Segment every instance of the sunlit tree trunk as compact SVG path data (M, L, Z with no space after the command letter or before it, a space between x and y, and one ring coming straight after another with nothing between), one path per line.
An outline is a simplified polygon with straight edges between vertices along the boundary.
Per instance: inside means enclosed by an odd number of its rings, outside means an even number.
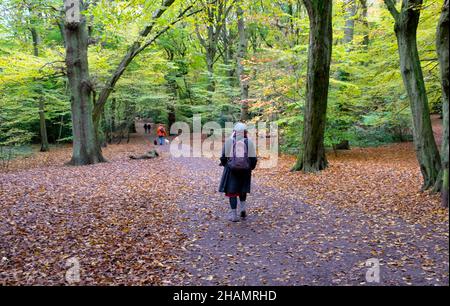
M326 168L327 164L324 145L324 134L325 130L330 66L332 46L332 0L303 0L309 14L310 26L308 58L307 86L306 90L307 94L304 111L303 146L293 170L302 170L306 172L312 172L321 170Z
M442 183L441 183L442 201L443 206L448 207L449 179L449 89L449 42L449 29L450 25L449 20L449 0L445 0L442 9L441 15L438 23L436 45L440 67L442 91L442 101L443 105L442 109L443 117L443 134L441 150L442 176Z
M423 75L418 52L416 38L422 0L403 0L401 10L397 11L393 0L384 0L395 21L395 31L397 39L400 62L400 69L404 84L409 97L413 120L413 132L416 154L424 181L422 189L424 190L434 186L438 179L441 168L440 158L432 129L428 102Z

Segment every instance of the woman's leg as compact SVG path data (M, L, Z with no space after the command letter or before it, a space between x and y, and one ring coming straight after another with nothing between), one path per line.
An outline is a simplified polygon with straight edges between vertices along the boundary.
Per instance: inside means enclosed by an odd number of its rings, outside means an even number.
M231 209L237 209L237 197L229 197L229 200Z
M239 195L239 201L240 199L239 208L239 213L242 218L246 218L247 215L246 210L246 195L247 197L246 193L243 193Z
M236 222L239 220L237 213L237 197L235 196L233 197L229 197L229 200L231 209L229 217L229 221Z

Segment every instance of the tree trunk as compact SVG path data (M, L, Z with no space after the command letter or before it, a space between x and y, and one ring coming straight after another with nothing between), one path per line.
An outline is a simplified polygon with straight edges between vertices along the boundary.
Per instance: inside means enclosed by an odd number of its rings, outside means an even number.
M443 122L443 135L441 147L441 158L443 179L441 184L442 200L443 206L448 207L449 179L449 89L449 31L449 0L445 0L442 10L437 29L436 44L440 68L442 92L442 100L443 108L442 106Z
M170 129L172 125L176 122L176 113L175 109L174 104L173 105L172 103L168 105L168 126L169 136L170 134Z
M45 152L49 151L49 146L47 132L45 117L44 102L43 98L41 96L39 99L39 110L40 126L41 146L40 152Z
M82 15L79 22L65 23L66 53L66 60L68 80L71 91L72 126L73 132L73 149L72 158L69 164L76 165L83 165L92 164L105 161L102 155L100 146L97 142L97 138L92 115L93 108L92 93L89 72L87 51L88 47L88 34L86 24L86 18Z
M218 48L218 43L223 30L226 25L226 19L234 3L234 1L227 7L227 0L219 0L206 4L204 10L206 13L204 21L206 25L207 35L205 39L201 34L197 24L195 30L200 43L205 50L205 54L208 74L208 84L207 88L209 96L207 100L211 100L216 87L214 79L214 65Z
M409 97L413 120L413 135L416 153L424 182L422 188L424 190L434 186L438 179L441 168L440 157L434 137L431 122L428 101L417 46L416 37L420 14L419 6L422 6L422 0L403 0L401 11L397 12L392 0L385 0L388 7L395 20L395 31L397 38L400 61L400 68L403 82Z
M157 21L176 0L164 0L162 4L153 14L150 22L139 34L139 38L129 47L127 52L123 57L120 63L119 63L101 91L94 107L93 118L96 127L99 120L100 120L101 114L105 105L117 82L121 77L133 59L154 42L159 37L167 31L174 25L181 20L183 16L188 16L193 14L187 14L187 11L193 6L188 6L188 8L181 12L175 20L158 32L149 40L145 41L146 37L152 32Z
M62 17L60 18L62 19L57 19L56 23L60 32L62 43L63 41L63 46L66 47L65 29L64 25L64 21Z
M231 35L228 29L227 22L227 20L225 19L222 30L222 31L223 52L222 56L224 64L226 67L226 72L230 86L234 86L235 84L235 72L233 66L230 66L231 63L230 63L233 57L233 51L231 47L232 42L231 39Z
M345 0L344 3L345 9L344 7L345 13L344 12L345 17L344 36L343 43L346 44L350 43L353 41L354 33L355 19L356 9L355 0Z
M111 130L114 132L116 129L116 99L115 97L111 99Z
M44 102L42 95L41 97L42 92L39 92L39 110L40 128L41 146L40 150L41 152L45 152L49 151L49 146L45 119ZM31 27L30 30L32 36L33 48L33 55L37 57L39 56L39 44L40 40L39 35L35 27Z
M208 84L207 89L210 95L215 91L214 69L214 63L216 52L216 48L215 46L213 47L209 47L207 51L206 52L206 59L208 75Z
M367 48L369 44L369 28L368 15L368 11L367 0L360 0L360 2L362 10L361 14L363 26L364 26L363 42L363 46Z
M40 39L37 31L36 28L32 27L31 26L30 31L32 35L33 49L33 55L37 57L39 56L39 50L38 45L39 47L39 41Z
M328 92L330 66L332 46L332 0L303 0L309 15L310 24L307 83L306 87L307 97L304 112L303 147L296 164L292 170L302 170L306 172L312 172L324 169L327 165L324 144L324 138Z
M241 96L241 111L240 120L244 121L248 120L249 116L248 111L248 102L249 84L248 75L245 74L245 68L243 62L245 59L247 51L247 38L246 34L245 23L242 7L238 6L237 10L238 26L239 43L237 55L237 72L240 86Z

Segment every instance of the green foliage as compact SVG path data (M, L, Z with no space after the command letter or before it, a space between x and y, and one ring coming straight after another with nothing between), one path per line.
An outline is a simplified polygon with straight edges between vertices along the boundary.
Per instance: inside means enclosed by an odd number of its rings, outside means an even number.
M226 20L226 43L222 35L217 42L218 52L215 59L213 78L215 86L214 92L207 92L210 79L206 65L205 50L195 32L207 37L205 11L187 18L175 25L133 61L118 82L105 108L102 123L103 136L129 124L136 116L167 124L172 113L177 120L191 123L192 115L201 114L203 122L216 121L223 125L226 121L237 121L240 113L240 89L236 74L236 55L238 44L238 32L235 8L231 8ZM343 44L345 17L342 0L336 0L334 4L333 31L334 38L325 143L329 147L348 139L352 146L378 145L394 141L411 140L410 110L400 74L397 47L392 18L381 1L371 2L368 19L369 29L365 25L360 4L356 13L353 41L349 44ZM71 141L70 103L64 71L64 55L63 38L57 24L60 17L61 2L56 0L44 1L7 0L0 3L0 142L39 142L39 99L45 100L45 112L50 142ZM249 97L251 122L276 121L280 125L281 150L296 154L300 148L306 84L309 20L301 1L240 0L244 13L248 42L247 56L243 63L249 79ZM140 0L126 1L97 1L87 13L94 43L88 48L92 83L97 94L145 25L150 22L152 14L160 2ZM440 111L441 95L435 48L435 30L442 0L424 2L418 33L418 43L430 104L433 110ZM192 1L177 1L154 26L155 33L167 24ZM39 57L34 57L30 27L35 27L40 36ZM220 3L230 5L232 1L220 0L205 6L206 0L194 1L194 9L205 8L217 9ZM363 44L365 34L369 34L369 45ZM21 131L24 138L17 139L17 131ZM225 57L228 46L229 58Z

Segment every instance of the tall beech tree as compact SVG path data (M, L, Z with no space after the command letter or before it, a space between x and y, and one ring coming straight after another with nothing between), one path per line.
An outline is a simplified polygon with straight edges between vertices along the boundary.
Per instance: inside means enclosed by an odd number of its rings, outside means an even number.
M93 102L92 97L93 87L89 76L88 53L88 39L89 39L86 22L86 17L82 14L78 17L71 20L67 19L64 26L64 33L66 45L66 61L68 81L71 93L72 128L73 132L73 145L72 158L69 164L76 165L83 165L96 163L105 161L102 155L100 147L97 142L92 113L93 109ZM81 13L87 9L87 3L79 2L79 9ZM65 1L65 5L69 6L69 1Z
M293 170L302 170L306 172L312 172L322 170L326 168L327 164L324 145L324 139L328 94L330 67L332 47L332 0L303 0L309 16L309 26L310 24L306 94L306 101L304 109L304 122L302 144L302 149Z
M403 0L400 9L398 11L394 0L384 0L387 7L395 22L394 28L397 39L399 58L400 56L400 69L404 85L409 97L413 120L413 135L416 153L424 182L422 188L424 190L434 186L439 178L441 167L441 163L439 153L432 130L428 100L416 41L417 31L423 0Z
M151 45L174 25L185 17L190 16L199 11L189 12L194 5L189 5L172 21L166 26L158 30L151 38L146 38L153 32L157 21L173 4L176 0L164 0L159 8L155 10L149 23L140 31L139 36L132 44L101 90L97 100L93 100L93 85L89 76L89 68L87 56L89 37L86 21L86 17L81 14L80 20L76 22L65 22L64 31L66 50L66 61L69 84L72 93L71 97L73 128L73 154L70 164L77 165L86 165L105 161L101 151L101 147L97 139L100 121L105 105L116 84L134 58ZM86 11L87 2L80 2L80 12Z
M442 92L442 97L443 129L443 134L441 150L442 176L442 205L448 207L449 179L449 89L449 42L449 29L450 25L449 18L449 0L445 0L442 9L441 15L437 27L436 46L440 68Z

